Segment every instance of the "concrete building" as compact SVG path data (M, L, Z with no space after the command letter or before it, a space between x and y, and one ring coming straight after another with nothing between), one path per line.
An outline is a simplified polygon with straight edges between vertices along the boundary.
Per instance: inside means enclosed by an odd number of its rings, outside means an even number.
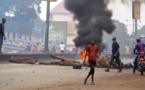
M37 43L39 43L41 45L42 44L42 40L39 40L41 39L33 36L30 36L22 35L15 33L7 33L6 31L6 35L7 39L5 41L4 39L3 45L4 43L3 48L3 52L4 50L6 54L7 53L9 53L5 51L11 51L19 50L20 47L23 47L25 49L29 42L32 46L33 45ZM12 53L14 52L10 52Z
M51 15L50 13L50 20L53 21L58 21L67 22L67 40L66 47L67 45L67 50L71 51L74 47L75 48L73 41L74 37L75 38L77 34L77 32L73 18L73 14L69 12L69 11L65 9L64 5L64 1L63 1L60 3L54 8L50 11Z

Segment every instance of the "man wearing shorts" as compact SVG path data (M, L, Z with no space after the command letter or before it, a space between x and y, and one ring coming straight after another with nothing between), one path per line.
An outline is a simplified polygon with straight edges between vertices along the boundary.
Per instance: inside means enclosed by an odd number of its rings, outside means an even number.
M87 81L90 76L92 76L92 83L94 86L94 75L96 63L97 58L98 54L99 48L96 44L95 46L95 40L93 39L91 39L91 44L88 45L86 49L87 53L86 56L88 56L88 60L90 67L90 71L84 81L85 86L87 82Z
M2 49L1 51L3 43L3 39L6 40L6 38L4 28L5 28L4 25L6 23L6 19L4 18L2 19L2 23L0 23L0 54L2 54Z

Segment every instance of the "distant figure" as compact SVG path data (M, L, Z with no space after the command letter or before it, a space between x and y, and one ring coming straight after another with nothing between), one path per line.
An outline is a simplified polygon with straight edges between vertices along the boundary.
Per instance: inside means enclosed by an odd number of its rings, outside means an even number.
M60 52L65 52L65 46L62 41L60 45L59 44Z
M113 37L112 42L113 42L112 47L112 54L109 66L108 67L108 68L104 71L109 72L109 70L111 66L114 61L115 58L117 65L118 63L119 69L118 73L119 72L122 72L121 63L119 49L120 47L116 40L116 37Z
M37 43L35 47L36 49L36 53L39 53L39 44Z
M23 49L22 44L19 49L19 53L23 53Z
M29 42L26 49L27 54L28 52L29 54L31 50L31 46Z
M129 50L130 54L133 54L133 49L134 49L133 45L130 45L130 50L129 48L130 52Z
M34 44L33 49L33 53L36 53L36 44Z
M5 29L4 23L5 24L6 23L6 19L4 17L2 20L2 23L0 23L0 54L2 55L3 54L2 51L3 39L6 40Z
M56 49L54 45L51 51L54 53L56 52Z
M129 54L129 50L130 52L129 48L130 50L128 43L125 47L126 54Z
M34 52L34 46L32 44L31 47L30 53L33 54Z
M44 45L42 44L41 51L43 54L44 50Z
M90 71L84 81L85 86L87 82L87 81L90 76L92 76L92 83L94 86L94 76L95 70L96 62L98 55L99 48L96 44L95 46L95 40L93 39L91 39L90 44L87 46L86 51L87 52L85 56L88 56L88 60L90 67Z

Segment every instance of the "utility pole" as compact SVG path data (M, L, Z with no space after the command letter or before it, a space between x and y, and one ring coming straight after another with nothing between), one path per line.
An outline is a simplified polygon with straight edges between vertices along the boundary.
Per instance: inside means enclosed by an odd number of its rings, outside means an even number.
M138 35L138 32L137 34L138 28L137 29L138 25L137 20L135 17L135 34L136 38L135 36L136 39ZM136 0L135 0L136 2L138 1Z
M138 23L136 18L135 21L135 38L138 38Z
M49 47L48 49L49 41L49 23L50 9L50 2L56 2L58 0L40 0L42 1L46 1L47 2L46 15L46 27L45 36L45 40L44 44L45 42L45 47L44 51L45 53L49 53Z
M46 13L47 11L46 16L46 25L45 38L45 47L44 52L47 53L49 52L48 44L50 43L48 43L49 39L49 22L50 8L50 3L51 2L47 1L47 8Z

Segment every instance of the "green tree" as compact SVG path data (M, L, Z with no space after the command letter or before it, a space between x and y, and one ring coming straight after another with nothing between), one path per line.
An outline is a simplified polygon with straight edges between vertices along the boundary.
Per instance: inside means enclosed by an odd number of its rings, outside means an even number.
M0 16L1 18L5 17L7 20L6 27L6 31L9 32L17 33L22 34L28 35L30 36L35 30L35 22L36 20L41 23L42 23L41 19L39 17L39 13L41 12L40 9L40 5L41 1L39 0L1 0L0 5L0 13L1 11Z

